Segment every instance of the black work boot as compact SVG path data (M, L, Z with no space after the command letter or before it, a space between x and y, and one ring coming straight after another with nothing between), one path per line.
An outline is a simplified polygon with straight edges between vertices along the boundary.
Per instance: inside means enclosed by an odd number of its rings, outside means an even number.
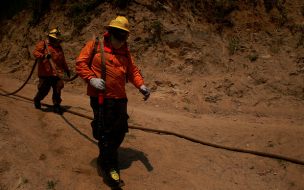
M41 105L39 100L35 98L34 99L34 104L36 109L41 109Z
M106 174L108 179L109 185L112 189L117 189L125 185L125 183L120 178L119 171L117 169L113 168L112 168L108 170L106 170Z
M57 114L62 115L63 113L62 109L60 108L60 104L54 104L54 113L59 113Z

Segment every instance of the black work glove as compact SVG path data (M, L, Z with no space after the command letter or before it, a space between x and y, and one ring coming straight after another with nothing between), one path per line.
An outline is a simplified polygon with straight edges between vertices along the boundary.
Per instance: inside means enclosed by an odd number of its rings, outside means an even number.
M69 79L70 77L70 71L66 71L66 73L68 77Z
M45 55L43 55L43 59L50 59L51 57L51 55L49 54Z

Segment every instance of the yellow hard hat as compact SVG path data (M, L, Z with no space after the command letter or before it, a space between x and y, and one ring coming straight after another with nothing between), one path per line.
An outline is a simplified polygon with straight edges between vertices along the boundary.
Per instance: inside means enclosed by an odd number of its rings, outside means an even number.
M48 33L48 37L51 37L56 39L63 40L59 37L61 36L60 32L57 28L52 30L51 30L49 34Z
M129 27L129 22L126 18L122 16L118 16L117 18L112 20L108 26L106 26L107 28L112 27L124 30L128 32L130 32Z

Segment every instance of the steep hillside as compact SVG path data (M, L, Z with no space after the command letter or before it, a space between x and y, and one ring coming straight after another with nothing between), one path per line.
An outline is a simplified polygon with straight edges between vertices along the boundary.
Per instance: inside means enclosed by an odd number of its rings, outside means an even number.
M152 92L148 101L142 101L142 95L131 84L127 84L129 124L130 128L119 150L119 164L122 178L125 182L124 190L151 189L181 190L196 189L242 189L256 190L283 189L299 190L304 187L304 152L304 107L304 4L303 0L163 0L156 1L142 0L115 0L111 1L85 0L23 0L11 0L0 3L0 87L10 92L20 87L28 76L34 64L33 52L37 43L45 39L50 30L57 27L61 30L64 40L62 44L67 61L74 75L75 71L74 65L81 50L87 42L106 32L105 26L118 15L124 15L129 19L131 26L131 33L128 43L137 66L141 69L146 83ZM63 189L88 190L111 189L105 184L105 179L97 165L98 147L92 135L90 120L66 112L62 115L54 114L51 108L43 106L41 110L34 109L33 102L15 96L0 96L0 190L23 189ZM93 114L89 104L89 97L85 95L87 85L78 77L75 81L66 83L62 92L63 108L90 116ZM217 145L272 154L289 158L279 159L207 146L164 133L156 133L134 129L131 126L168 131ZM17 94L33 98L37 90L37 70L27 86ZM42 102L52 105L52 97L50 93Z
M10 73L12 77L25 80L34 62L33 52L37 43L45 38L50 29L57 27L62 31L64 39L62 44L68 63L75 73L74 65L81 50L87 42L100 35L106 31L105 26L118 15L124 15L129 19L131 26L131 34L129 40L129 47L132 52L133 58L145 77L146 84L152 89L153 101L158 104L175 109L188 111L192 113L216 113L220 114L253 113L263 116L275 114L296 115L303 113L304 93L304 57L303 53L304 27L304 3L299 0L235 0L231 1L221 0L182 1L170 0L152 1L143 0L127 1L56 1L37 1L42 4L36 4L30 9L22 11L9 20L2 20L2 40L0 54L1 73ZM70 84L72 89L83 88L84 82L79 78ZM37 82L37 74L34 74L31 83ZM135 91L133 87L128 92Z

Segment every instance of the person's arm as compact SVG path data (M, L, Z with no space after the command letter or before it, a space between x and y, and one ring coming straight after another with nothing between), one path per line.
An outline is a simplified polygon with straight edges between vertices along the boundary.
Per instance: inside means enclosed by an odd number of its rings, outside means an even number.
M139 89L139 90L144 96L144 98L142 98L146 101L149 97L150 95L150 90L148 89L144 83L143 79L139 71L139 70L135 64L130 52L128 51L127 53L129 61L127 75L128 73L128 79L135 87Z
M37 44L36 49L34 51L34 56L36 59L43 60L45 57L44 53L45 51L45 45L44 41L41 41L41 42Z
M86 82L89 83L91 79L96 77L89 67L90 61L93 54L94 44L95 46L95 40L89 41L86 45L82 50L79 56L75 65L76 69L76 71L81 78Z

